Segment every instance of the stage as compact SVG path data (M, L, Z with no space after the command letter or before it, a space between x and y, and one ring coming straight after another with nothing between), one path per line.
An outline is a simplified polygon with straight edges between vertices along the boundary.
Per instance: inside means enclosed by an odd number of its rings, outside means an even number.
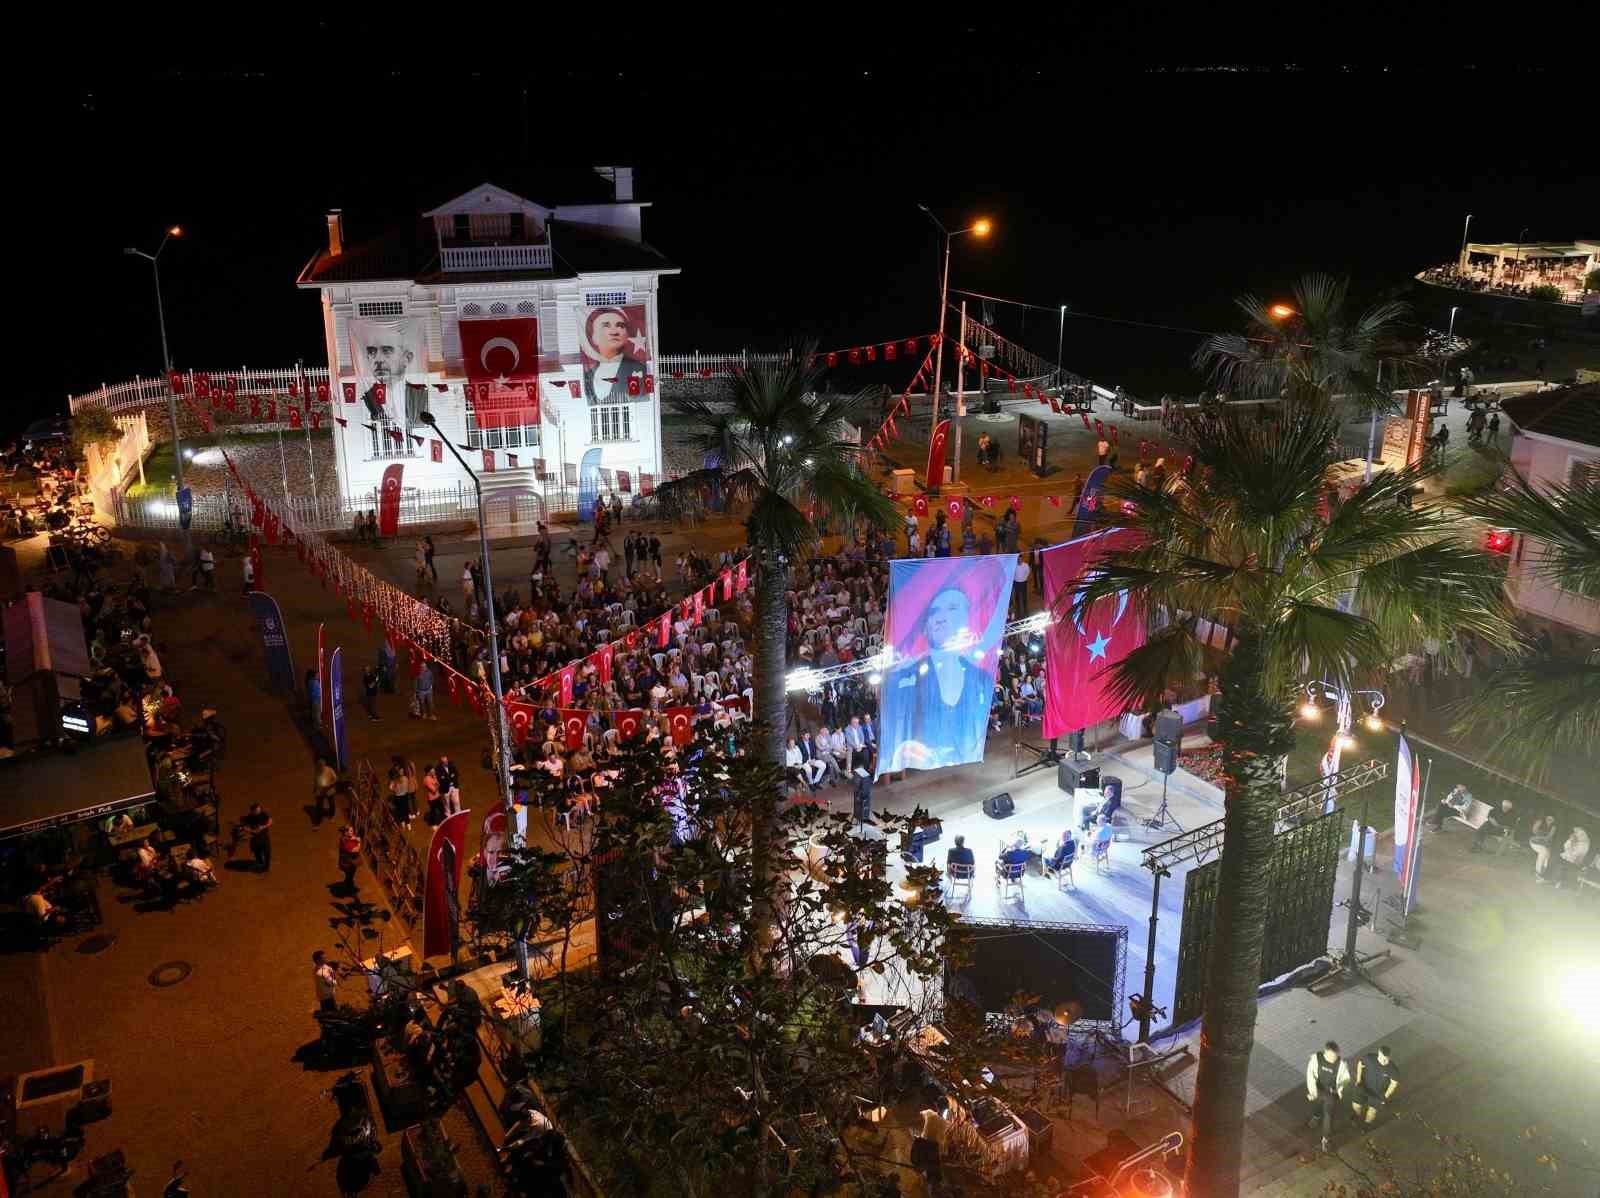
M1041 875L1037 861L1030 863L1022 881L1022 896L1003 898L993 872L1001 842L1025 831L1031 847L1050 852L1073 814L1074 799L1058 788L1055 767L1041 768L1021 778L1009 779L1011 757L1005 739L995 736L983 765L922 774L908 773L908 781L874 789L874 810L908 814L914 804L943 822L942 838L925 849L924 862L942 866L958 834L973 851L977 869L969 897L964 889L946 900L951 909L977 920L1023 923L1121 925L1128 929L1125 996L1143 991L1154 878L1141 864L1143 849L1178 834L1171 824L1157 832L1143 823L1160 805L1163 783L1152 767L1149 742L1125 744L1102 756L1102 774L1123 779L1124 801L1107 873L1097 870L1082 832L1071 883L1059 888L1055 879ZM1192 862L1174 864L1162 882L1157 926L1154 1001L1169 1012L1175 984L1185 879ZM1171 776L1167 792L1169 811L1186 830L1222 817L1221 792L1181 770ZM1011 794L1014 813L999 820L983 813L983 798L1004 790ZM902 876L898 854L891 856L891 876ZM1125 997L1117 1020L1124 1023L1131 1017ZM835 792L834 809L844 810L843 790ZM1158 1031L1167 1021L1158 1017L1152 1025Z

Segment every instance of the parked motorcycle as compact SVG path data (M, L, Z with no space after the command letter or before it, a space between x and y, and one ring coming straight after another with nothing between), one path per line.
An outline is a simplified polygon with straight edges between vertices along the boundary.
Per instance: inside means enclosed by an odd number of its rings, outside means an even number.
M12 1140L0 1147L0 1167L12 1192L21 1193L27 1192L27 1182L35 1165L46 1164L57 1174L64 1172L82 1151L85 1141L82 1132L73 1131L57 1134L41 1126L33 1134L22 1140Z

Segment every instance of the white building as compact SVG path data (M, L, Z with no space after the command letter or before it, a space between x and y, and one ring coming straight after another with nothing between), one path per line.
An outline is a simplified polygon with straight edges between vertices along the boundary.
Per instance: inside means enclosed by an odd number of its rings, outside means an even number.
M355 503L375 492L388 466L402 462L405 490L453 489L468 480L450 452L430 442L447 437L483 477L492 522L529 520L548 498L550 510L573 507L580 482L626 493L639 490L642 475L662 472L657 296L660 277L678 271L641 236L644 203L634 198L631 168L598 168L575 188L594 187L598 194L550 207L487 182L420 214L410 226L365 236L338 211L328 213L328 242L303 268L296 285L321 294L333 413L347 423L333 427L340 486ZM498 428L484 411L525 395L528 365L516 346L537 345L538 420L521 410ZM470 375L483 379L486 367L498 377L489 406ZM424 408L437 420L437 434L418 418ZM464 360L464 338L480 361Z

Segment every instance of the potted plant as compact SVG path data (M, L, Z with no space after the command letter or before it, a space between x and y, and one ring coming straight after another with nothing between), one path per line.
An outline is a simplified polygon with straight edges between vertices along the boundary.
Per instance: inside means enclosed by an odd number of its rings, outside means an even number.
M453 1147L438 1121L430 1118L404 1132L402 1140L402 1171L410 1194L415 1198L466 1198L467 1183L457 1164Z

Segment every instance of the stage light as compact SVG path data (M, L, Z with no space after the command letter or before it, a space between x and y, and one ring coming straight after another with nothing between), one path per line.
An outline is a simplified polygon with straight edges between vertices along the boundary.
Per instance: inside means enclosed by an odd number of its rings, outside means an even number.
M868 685L877 686L882 683L882 677L881 673L873 672L868 677Z
M192 461L194 456L194 450L186 447L183 451L183 456L186 461Z
M1313 702L1308 700L1299 707L1300 718L1310 721L1317 721L1320 717L1320 708Z
M1584 1032L1591 1034L1600 1033L1600 1020L1594 1005L1594 995L1600 991L1600 965L1591 963L1572 967L1560 979L1556 988L1556 998L1565 1015Z
M927 663L925 661L919 666L918 671L919 675L926 675L929 667Z
M1338 736L1337 741L1341 750L1348 750L1354 748L1357 743L1354 737L1347 733L1343 733Z
M174 224L168 231L169 236L177 237L182 235L182 227Z

